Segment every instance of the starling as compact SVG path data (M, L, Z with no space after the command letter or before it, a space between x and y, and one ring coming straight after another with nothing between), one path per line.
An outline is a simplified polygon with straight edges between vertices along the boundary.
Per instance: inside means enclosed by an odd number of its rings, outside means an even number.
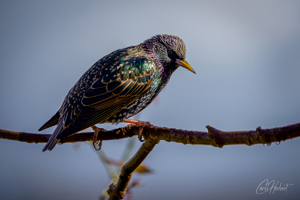
M52 126L57 125L56 129L42 151L52 150L60 139L69 136L89 127L92 127L97 135L97 129L94 125L98 123L113 123L124 122L137 124L141 127L147 125L147 123L135 120L127 119L138 113L148 106L165 86L173 73L180 65L194 73L195 72L185 59L186 57L186 49L184 41L177 36L164 34L154 36L138 45L116 50L100 59L91 67L85 72L67 94L61 107L54 116L39 129L39 131L43 130ZM141 131L139 137L141 140ZM94 136L94 142L97 137Z

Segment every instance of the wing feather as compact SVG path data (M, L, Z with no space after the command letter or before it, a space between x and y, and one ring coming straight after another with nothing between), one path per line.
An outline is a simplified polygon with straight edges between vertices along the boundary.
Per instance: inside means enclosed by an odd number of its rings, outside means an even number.
M154 79L152 78L158 71L154 63L149 61L150 58L144 57L134 57L128 58L127 54L121 54L125 57L116 59L102 59L95 64L100 70L100 75L94 79L81 95L80 102L74 105L74 106L70 104L71 100L66 97L65 101L61 109L64 127L60 134L56 137L59 139L67 136L98 123L108 122L111 117L117 115L121 115L122 109L127 108L141 98L141 96L148 92ZM103 62L108 60L111 62Z

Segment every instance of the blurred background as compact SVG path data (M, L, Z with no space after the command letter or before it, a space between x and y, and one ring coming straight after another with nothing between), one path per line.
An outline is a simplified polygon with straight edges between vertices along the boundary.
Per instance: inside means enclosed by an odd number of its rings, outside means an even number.
M187 60L196 71L196 75L182 68L175 72L166 88L160 93L158 101L154 102L138 116L140 120L150 121L153 125L191 130L206 131L205 126L209 125L225 131L240 130L252 130L259 126L263 128L272 128L300 122L300 1L295 0L211 1L98 1L88 0L66 1L16 1L0 0L0 89L1 93L0 116L0 129L37 133L38 128L54 115L59 108L66 94L84 72L100 58L117 49L138 44L155 35L164 33L178 35L185 41L187 48ZM146 176L133 175L132 180L140 179L143 183L143 188L133 189L134 199L297 199L300 194L300 158L300 138L269 146L255 145L250 147L245 145L226 146L221 149L210 146L193 146L161 141L145 160L154 173ZM52 152L42 152L43 144L30 144L0 139L0 199L74 199L98 199L102 190L109 181L108 175L95 150L87 143L81 143L77 149L71 144L58 145ZM256 188L265 179L277 181L283 185L289 183L288 191L256 195ZM124 140L104 142L102 148L109 157L119 160L129 139ZM117 127L109 124L98 125L109 130ZM51 128L41 132L51 134L55 128ZM134 152L142 144L136 141Z

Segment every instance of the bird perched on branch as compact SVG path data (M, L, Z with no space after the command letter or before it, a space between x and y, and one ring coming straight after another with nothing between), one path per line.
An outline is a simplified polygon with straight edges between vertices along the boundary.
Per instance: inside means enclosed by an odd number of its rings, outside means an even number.
M60 139L69 136L89 127L92 127L95 132L93 145L95 146L99 129L94 125L98 123L113 123L124 122L136 124L140 126L140 130L139 139L142 139L141 133L144 126L150 126L149 122L127 119L138 113L150 104L168 82L173 72L180 66L184 67L194 73L195 72L185 59L186 57L186 47L184 41L177 36L163 34L154 36L138 45L117 50L105 56L99 60L82 75L66 96L61 107L54 116L39 129L39 131L43 130L52 126L57 125L56 129L43 149L43 151L52 150Z

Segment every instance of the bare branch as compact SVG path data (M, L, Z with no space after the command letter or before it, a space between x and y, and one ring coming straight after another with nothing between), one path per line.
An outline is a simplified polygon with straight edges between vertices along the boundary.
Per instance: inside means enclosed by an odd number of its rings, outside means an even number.
M225 145L230 145L245 144L250 146L256 144L268 144L274 142L279 142L284 141L288 139L292 139L300 136L300 123L281 127L269 129L262 129L261 127L257 127L256 130L246 131L233 131L225 132L214 128L210 126L206 126L208 132L189 131L177 129L160 128L158 127L149 128L145 127L144 131L149 135L147 136L153 139L164 140L168 142L174 142L186 144L201 145L210 145L221 148Z
M111 185L108 191L111 199L123 199L128 188L128 184L131 178L133 172L142 162L152 150L157 143L161 140L186 144L203 145L210 145L221 148L225 145L244 144L248 145L261 144L269 144L273 142L279 142L295 138L300 136L300 123L277 128L267 129L263 129L259 127L251 131L240 131L224 132L209 126L207 126L208 132L190 131L151 126L153 127L144 127L143 134L145 141L137 152L123 167L117 183ZM9 131L0 129L0 138L31 143L46 143L51 135L49 134L39 134L20 132ZM98 134L98 140L115 140L138 135L139 131L139 127L134 125L127 125L129 126L109 131L103 131ZM88 141L92 141L93 139L94 132L85 132L83 133L78 133L61 140L60 143L64 143Z
M300 136L300 123L291 125L269 129L263 129L259 126L256 130L246 131L233 131L227 132L221 131L210 126L207 126L208 132L192 131L152 126L153 127L144 127L143 134L144 138L150 138L156 140L164 140L168 142L174 142L186 144L203 145L211 145L217 147L222 147L225 145L244 144L248 145L259 144L266 144L274 142L279 142L295 138ZM52 134L40 134L21 132L17 132L0 129L0 138L30 143L46 143ZM139 127L134 125L127 125L129 126L108 131L100 132L98 136L98 140L115 140L135 136L133 135L138 135ZM60 143L68 143L88 141L93 141L94 132L81 132L65 138L60 141Z
M110 194L109 200L117 200L122 199L125 197L129 181L130 181L133 172L142 162L153 149L155 145L159 142L159 140L155 140L147 138L146 138L144 143L142 145L138 151L122 168L117 184L112 184L108 191L109 196Z
M47 143L51 135L52 134L41 134L33 133L19 132L11 131L0 129L0 138L3 139L13 140L22 142L33 143ZM99 132L98 139L99 140L116 140L131 137L137 134L136 132L132 131L130 131L132 125L128 125L128 126L121 128L108 131ZM61 144L66 143L82 142L87 141L93 141L94 132L80 132L65 138L61 139L59 143ZM124 134L119 134L119 133L123 133Z

